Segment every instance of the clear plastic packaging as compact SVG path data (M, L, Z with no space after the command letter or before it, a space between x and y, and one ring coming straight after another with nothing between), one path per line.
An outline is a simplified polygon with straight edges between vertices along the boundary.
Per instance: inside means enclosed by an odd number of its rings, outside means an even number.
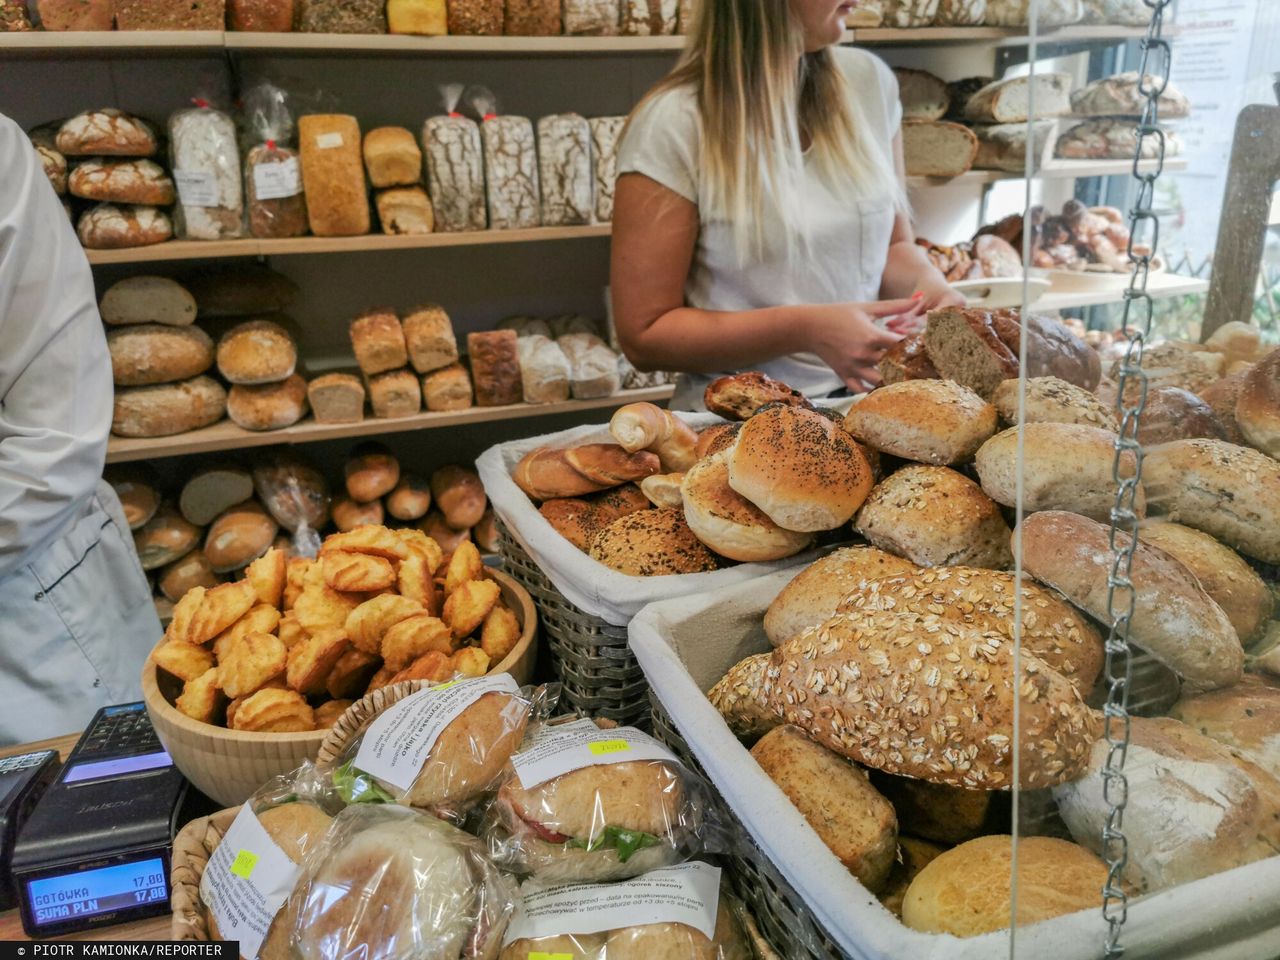
M335 819L321 848L308 856L301 878L287 908L292 922L294 956L300 960L455 960L496 957L514 905L514 887L485 857L483 847L475 838L427 814L394 804L358 804L345 808Z
M591 222L593 210L593 180L591 160L591 131L588 121L580 115L570 113L545 116L537 121L537 151L541 189L541 221L546 226L586 224Z
M436 231L457 232L484 230L487 223L482 141L478 123L457 111L464 89L462 84L449 84L441 88L445 114L428 118L425 122L422 136L429 190L433 205Z
M180 239L217 240L236 238L243 235L243 200L239 151L234 123L226 113L212 108L206 99L194 98L194 107L177 111L170 118L168 126L172 172L178 191L179 202L175 209L176 234Z
M529 118L497 114L497 100L491 92L483 88L474 88L470 95L471 106L482 119L480 130L483 147L485 180L487 193L490 229L518 229L540 226L541 220L539 177L536 139L533 125Z
M719 843L708 815L707 786L659 743L633 727L606 727L588 719L545 726L528 739L507 769L501 787L483 819L481 834L488 840L492 857L506 869L548 883L617 881L683 861Z
M293 556L313 558L318 554L321 544L320 531L329 520L331 499L327 481L318 469L295 453L281 451L268 457L252 469L256 494L273 518L293 535Z
M303 236L308 232L307 211L297 150L293 146L295 125L286 92L268 81L249 89L244 100L244 123L248 144L244 167L248 231L256 238L277 238Z

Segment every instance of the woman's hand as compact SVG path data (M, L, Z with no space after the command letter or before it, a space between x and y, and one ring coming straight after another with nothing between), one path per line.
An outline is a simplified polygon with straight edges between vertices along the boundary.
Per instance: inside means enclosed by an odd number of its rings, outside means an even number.
M939 272L934 270L933 275L922 280L919 292L923 294L921 301L924 310L931 310L950 306L963 307L967 304L966 298L959 292L946 283Z
M918 307L919 300L904 299L859 303L845 303L805 307L802 317L801 332L807 349L821 357L852 391L862 392L881 383L876 365L885 351L902 338L899 334L877 325L876 320L911 313Z

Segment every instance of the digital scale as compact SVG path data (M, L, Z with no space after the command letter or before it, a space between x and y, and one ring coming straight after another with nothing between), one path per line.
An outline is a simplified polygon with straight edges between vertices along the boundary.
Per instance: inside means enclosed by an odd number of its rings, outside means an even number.
M170 851L188 792L188 784L158 740L142 702L100 709L18 834L10 865L24 929L32 937L57 936L162 914L168 911Z

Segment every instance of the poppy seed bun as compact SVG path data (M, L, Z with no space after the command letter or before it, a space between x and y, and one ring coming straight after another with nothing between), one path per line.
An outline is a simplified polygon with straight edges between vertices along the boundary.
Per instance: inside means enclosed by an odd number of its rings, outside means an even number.
M771 561L794 555L808 546L812 539L811 535L786 530L778 526L756 506L734 491L729 484L728 451L697 462L686 474L680 488L685 518L697 538L723 556L743 562Z
M866 498L873 484L871 467L852 438L841 427L819 413L807 409L780 405L763 410L744 424L729 458L729 486L761 509L775 523L788 530L811 532L833 529L847 522Z
M705 572L717 569L716 557L695 535L686 521L682 510L675 508L644 510L619 518L598 532L590 543L588 552L592 558L617 571L632 576L657 576Z

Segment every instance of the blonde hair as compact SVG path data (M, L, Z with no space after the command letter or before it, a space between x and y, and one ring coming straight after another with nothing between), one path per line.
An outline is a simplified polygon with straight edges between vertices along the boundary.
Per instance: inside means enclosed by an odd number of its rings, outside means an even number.
M788 0L700 0L685 50L673 71L642 101L681 87L695 90L702 138L698 174L699 203L712 215L730 222L740 260L764 250L769 212L777 216L785 227L788 250L803 249L808 239L808 224L800 197L805 158L802 140L807 135L816 169L837 198L888 198L898 210L906 210L905 196L894 167L890 145L871 135L865 112L830 49L806 54L802 27L791 12Z

